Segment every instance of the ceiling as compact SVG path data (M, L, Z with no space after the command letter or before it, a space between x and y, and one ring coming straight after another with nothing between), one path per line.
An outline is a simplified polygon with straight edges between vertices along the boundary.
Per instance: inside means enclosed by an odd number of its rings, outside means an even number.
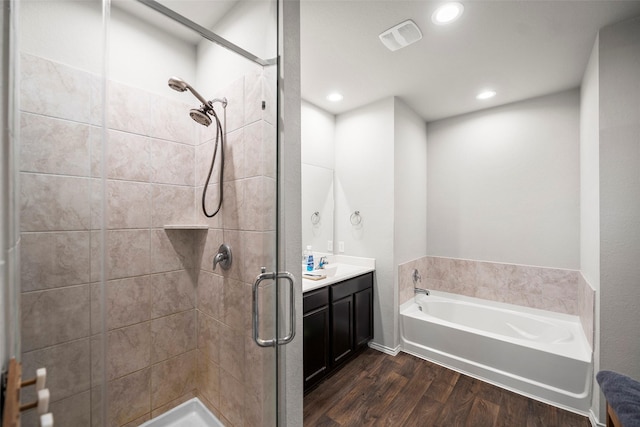
M392 96L398 96L426 121L430 121L578 87L599 29L610 24L640 15L640 1L584 0L554 1L462 1L465 9L461 18L447 26L436 26L431 21L432 12L443 2L415 0L409 1L389 0L383 1L361 0L301 0L301 70L303 99L333 114L340 114L378 100ZM422 31L424 37L416 43L394 52L387 50L378 39L378 34L407 19L412 19ZM483 88L493 88L498 94L490 100L479 101L474 97ZM344 99L336 104L325 99L332 90L344 94Z

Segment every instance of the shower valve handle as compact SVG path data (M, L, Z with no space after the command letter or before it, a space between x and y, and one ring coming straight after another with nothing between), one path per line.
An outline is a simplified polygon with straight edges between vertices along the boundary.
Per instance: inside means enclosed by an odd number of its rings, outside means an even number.
M232 256L231 247L227 244L221 244L218 250L218 253L214 256L213 261L213 267L214 271L218 263L222 268L223 270L227 270L231 267L232 261Z

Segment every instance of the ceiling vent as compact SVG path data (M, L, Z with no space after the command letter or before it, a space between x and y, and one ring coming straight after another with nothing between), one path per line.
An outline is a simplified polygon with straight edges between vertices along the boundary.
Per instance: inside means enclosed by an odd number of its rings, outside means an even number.
M385 31L378 36L382 42L389 50L394 51L407 46L422 39L422 33L415 23L411 20L407 20Z

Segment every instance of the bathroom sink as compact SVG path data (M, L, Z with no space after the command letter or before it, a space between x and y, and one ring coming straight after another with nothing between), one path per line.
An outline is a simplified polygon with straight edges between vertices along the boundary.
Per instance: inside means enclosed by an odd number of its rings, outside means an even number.
M320 273L328 278L337 276L341 276L350 274L360 269L360 267L346 264L327 264L322 269L318 269L314 270L314 273Z
M334 284L369 272L375 271L375 260L367 258L363 258L343 256L335 256L337 259L330 259L329 263L324 265L324 268L307 272L305 266L302 267L303 292Z
M334 264L330 265L326 265L321 269L315 270L318 272L323 274L327 277L331 277L335 276L338 270L338 266L337 264Z

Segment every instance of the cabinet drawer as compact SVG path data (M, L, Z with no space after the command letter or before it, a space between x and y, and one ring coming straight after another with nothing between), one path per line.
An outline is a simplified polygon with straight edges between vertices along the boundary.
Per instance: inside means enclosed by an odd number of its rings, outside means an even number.
M345 297L373 286L373 273L367 273L365 274L345 281L331 286L331 301L336 301Z
M303 300L303 313L305 314L311 311L328 304L329 302L329 291L328 287L322 288L304 293Z

